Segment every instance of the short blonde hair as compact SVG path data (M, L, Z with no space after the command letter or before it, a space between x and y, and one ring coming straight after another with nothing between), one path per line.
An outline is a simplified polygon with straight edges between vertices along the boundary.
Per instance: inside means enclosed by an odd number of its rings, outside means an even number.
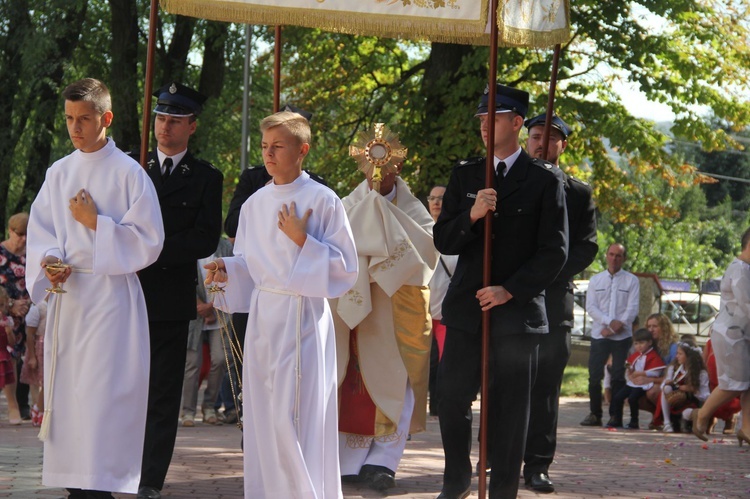
M22 230L25 232L27 228L29 218L29 214L25 212L20 212L11 216L8 221L8 228L16 232Z
M311 140L311 132L308 120L296 113L287 111L281 111L266 117L260 123L260 130L263 133L272 128L279 126L284 126L292 135L298 139L300 143L305 143L310 144Z

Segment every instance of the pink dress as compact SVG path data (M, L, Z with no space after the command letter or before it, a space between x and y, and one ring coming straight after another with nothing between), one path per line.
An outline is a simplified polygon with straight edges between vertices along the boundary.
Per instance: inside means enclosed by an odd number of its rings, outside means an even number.
M2 316L0 319L0 390L7 385L15 383L16 379L15 374L15 369L11 354L13 347L9 345L5 327L9 327L13 330L14 323L12 318L8 316Z

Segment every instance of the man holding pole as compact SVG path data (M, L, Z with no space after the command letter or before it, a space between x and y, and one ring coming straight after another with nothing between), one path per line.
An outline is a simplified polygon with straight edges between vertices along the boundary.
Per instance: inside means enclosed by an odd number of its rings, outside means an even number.
M526 485L537 492L554 492L554 485L547 474L555 456L560 391L563 374L571 353L571 330L574 320L573 277L587 268L595 258L598 251L595 210L591 187L584 182L563 173L569 229L569 246L567 262L552 284L547 288L545 294L546 308L551 334L541 336L539 348L539 367L531 398L531 406L523 473ZM559 160L567 145L567 139L571 132L567 124L556 115L551 120L546 159L559 168ZM528 130L527 151L534 157L543 158L543 136L546 120L546 113L525 121Z
M490 462L495 463L489 489L490 498L516 498L529 416L530 395L536 370L539 335L550 332L545 310L544 292L566 262L568 229L562 174L548 162L530 157L519 145L519 135L528 106L529 96L525 91L497 84L495 110L488 111L489 87L481 99L477 113L485 146L492 140L494 145L496 176L493 188L485 188L485 158L462 160L454 169L443 199L443 210L434 229L436 247L441 253L459 255L457 267L443 304L443 321L447 327L444 352L438 374L440 397L439 415L445 458L444 483L439 499L465 498L470 492L472 466L470 460L471 436L471 406L481 383L481 324L483 311L490 311L489 409L489 425L486 431ZM491 286L482 287L484 223L480 219L492 216ZM488 137L488 119L495 119L494 137Z

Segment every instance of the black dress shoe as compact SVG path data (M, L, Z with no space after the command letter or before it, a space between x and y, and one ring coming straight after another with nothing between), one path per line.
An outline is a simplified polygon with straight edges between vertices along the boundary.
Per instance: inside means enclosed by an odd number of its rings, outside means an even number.
M532 489L538 492L549 493L554 492L554 485L546 473L535 473L531 475L530 479L526 480L526 485Z
M606 426L608 428L622 428L623 424L622 419L614 417L611 417L607 423Z
M455 493L444 490L439 494L436 499L464 499L469 496L471 489L469 486L467 489L461 492Z
M372 465L363 465L358 476L362 482L366 483L369 488L382 492L390 488L395 487L395 472L384 466Z
M596 416L595 414L591 413L585 418L580 423L581 426L599 426L599 428L602 424L602 420L600 416Z
M150 486L141 486L138 491L137 499L161 499L161 495L160 490L154 487Z

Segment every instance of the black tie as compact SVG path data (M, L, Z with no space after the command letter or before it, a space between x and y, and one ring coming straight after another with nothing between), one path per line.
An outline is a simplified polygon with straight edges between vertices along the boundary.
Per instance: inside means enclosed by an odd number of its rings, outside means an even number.
M504 178L504 172L506 168L506 166L504 162L500 161L497 165L496 170L496 178L497 184L499 187Z
M167 180L171 172L171 171L173 164L173 160L170 158L166 158L163 163L163 166L164 170L162 174L162 184L166 183Z

